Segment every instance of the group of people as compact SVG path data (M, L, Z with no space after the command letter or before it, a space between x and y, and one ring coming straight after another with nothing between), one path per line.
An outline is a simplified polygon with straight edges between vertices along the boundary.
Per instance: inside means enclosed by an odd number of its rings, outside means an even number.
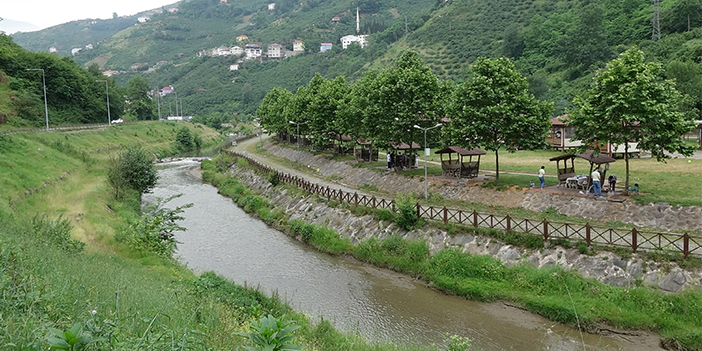
M602 188L600 168L598 165L591 174L591 179L593 192L595 197L602 197ZM609 189L610 194L615 196L615 191L617 179L616 175L613 174L608 177ZM540 188L543 189L545 184L545 166L542 166L539 171Z
M403 153L397 153L394 151L388 152L386 157L389 171L395 168L402 170L407 169L412 166L417 169L418 166L418 157L414 154L408 155L407 152Z

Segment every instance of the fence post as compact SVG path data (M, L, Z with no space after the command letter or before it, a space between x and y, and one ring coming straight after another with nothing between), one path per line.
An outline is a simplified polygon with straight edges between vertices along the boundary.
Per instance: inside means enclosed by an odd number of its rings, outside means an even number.
M420 206L419 202L416 202L416 209L417 217L420 218L421 218L420 211Z
M506 215L506 231L509 232L511 231L511 219L509 215Z
M340 204L343 203L343 190L341 189L340 188L338 193L339 195L339 200Z
M375 209L376 209L376 199L373 195L372 200L372 208Z
M448 211L446 207L444 205L443 210L443 220L444 224L447 224L448 220L447 213Z
M548 222L545 218L543 221L543 236L545 241L548 240L549 233L548 232Z
M685 233L683 237L683 252L684 258L687 258L690 252L689 251L689 237L688 233Z
M354 197L355 205L358 206L358 195L356 191L354 194Z
M396 211L395 204L395 200L393 200L395 199L391 200L391 204L392 212L395 213Z
M326 188L326 193L328 198L328 202L330 200L331 196L330 190L328 186Z
M588 247L591 246L591 234L590 227L589 223L586 223L585 230L586 228L586 243Z
M473 213L473 225L476 229L478 226L478 216L477 211L474 210Z
M637 240L638 238L638 232L636 228L633 228L632 231L632 249L633 253L636 253L638 246Z

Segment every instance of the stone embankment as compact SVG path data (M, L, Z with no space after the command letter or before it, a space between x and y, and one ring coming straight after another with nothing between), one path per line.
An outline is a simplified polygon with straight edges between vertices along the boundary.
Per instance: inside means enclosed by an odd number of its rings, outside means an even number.
M621 258L610 252L600 252L594 256L582 255L576 250L564 248L549 244L543 250L528 250L501 243L492 238L467 234L463 235L452 235L441 229L428 226L416 230L408 231L401 229L391 222L377 220L369 215L358 217L341 207L331 207L325 201L309 195L302 197L290 194L282 187L273 187L267 179L259 176L249 169L242 169L233 164L229 172L245 184L266 196L270 202L289 213L292 220L299 219L333 229L353 243L357 243L371 237L381 239L391 236L400 236L406 239L426 241L432 253L447 248L453 248L474 254L485 254L498 258L506 265L520 264L524 262L537 267L556 265L579 271L584 277L591 277L610 285L625 287L640 283L650 286L655 286L665 291L676 292L689 287L700 288L702 280L702 271L684 271L673 263L663 263L647 262L635 254L627 258ZM363 170L340 164L332 166L333 162L309 155L304 158L311 167L318 168L322 174L343 176L346 172L357 181L363 178L354 178ZM393 177L372 171L368 175L374 177L366 180L363 184L374 184L379 187L386 183L379 180L401 183ZM280 149L276 154L285 155L285 149ZM409 184L405 191L416 191ZM416 179L407 183L417 183Z
M512 208L520 207L535 211L542 211L550 207L565 215L594 219L601 221L615 221L632 224L636 226L666 230L689 231L702 230L702 207L692 206L678 207L663 203L641 205L629 202L617 202L597 200L583 195L565 194L530 189L497 191L480 187L478 183L469 181L453 182L430 177L429 182L430 192L435 192L448 199ZM315 155L305 152L299 152L299 163L316 170L321 177L336 179L348 187L357 188L367 185L372 185L389 194L402 193L411 193L424 194L424 181L421 176L411 178L388 172L383 173L372 170L354 167L346 163L332 161L322 155ZM268 143L266 149L270 154L296 161L297 151Z

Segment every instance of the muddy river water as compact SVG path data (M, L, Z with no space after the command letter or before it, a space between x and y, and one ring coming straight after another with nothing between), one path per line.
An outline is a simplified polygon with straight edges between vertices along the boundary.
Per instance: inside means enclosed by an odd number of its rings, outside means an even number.
M608 336L581 334L575 329L501 303L477 303L437 292L406 276L341 257L335 257L318 252L249 216L229 199L217 194L217 189L200 181L197 162L187 160L159 166L159 184L153 193L144 197L145 202L154 202L156 197L164 198L177 194L184 194L166 205L171 208L189 203L195 204L184 212L185 220L179 223L188 230L177 234L179 259L196 272L213 271L242 285L257 286L268 294L275 293L295 308L317 320L322 318L332 321L338 330L357 333L370 341L389 341L422 345L443 345L447 335L458 335L472 338L474 349L485 350L661 350L656 335L633 336Z

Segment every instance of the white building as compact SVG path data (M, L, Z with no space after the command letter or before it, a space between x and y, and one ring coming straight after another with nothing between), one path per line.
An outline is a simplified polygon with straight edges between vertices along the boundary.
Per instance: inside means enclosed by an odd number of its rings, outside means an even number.
M150 18L151 17L147 17L145 16L143 17L138 17L137 19L138 23L143 23L147 22Z
M274 3L269 3L268 6L268 10L272 10L271 11L275 9L275 5L277 4Z
M283 47L281 44L273 43L268 46L267 56L270 58L280 59L282 57L282 53Z
M244 49L242 47L238 46L234 46L230 48L230 51L232 55L238 56L244 53Z
M261 47L262 43L254 42L246 44L246 45L244 50L246 54L246 59L254 59L262 56L262 49Z
M232 71L240 70L239 69L239 64L237 63L238 64L233 64L229 66L229 70Z
M366 46L367 44L367 39L368 35L349 35L342 37L340 40L342 44L342 48L345 49L352 43L357 42L361 47L362 48Z
M53 46L49 48L49 53L57 53L58 51L58 49L54 46Z
M304 52L305 46L304 48L304 43L300 40L295 40L293 44L293 52L295 53L299 53Z
M80 48L75 48L71 49L71 53L73 57L74 56L79 53L79 52L83 50Z

